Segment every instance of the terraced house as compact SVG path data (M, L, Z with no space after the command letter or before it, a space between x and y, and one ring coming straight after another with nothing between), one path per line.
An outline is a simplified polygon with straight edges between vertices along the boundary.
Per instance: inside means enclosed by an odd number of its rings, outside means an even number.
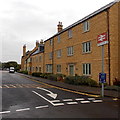
M98 82L98 76L101 71L102 62L101 51L101 46L98 46L97 41L99 35L104 35L108 36L106 37L108 44L104 44L104 71L107 75L107 84L112 85L114 80L116 79L120 80L120 18L120 4L119 0L116 0L85 17L82 19L63 29L62 21L61 23L60 21L57 27L58 31L59 32L54 35L43 42L39 43L40 42L36 42L36 47L31 51L26 52L26 46L23 47L23 55L21 61L21 69L24 70L28 70L30 74L34 72L51 73L55 73L53 74L59 73L67 75L72 75L70 76L78 75L82 76L83 75L88 76L92 78Z

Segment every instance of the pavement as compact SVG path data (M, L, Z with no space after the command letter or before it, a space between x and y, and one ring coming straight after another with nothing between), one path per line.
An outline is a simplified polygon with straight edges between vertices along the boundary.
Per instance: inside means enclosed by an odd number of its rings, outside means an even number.
M87 94L91 94L100 96L101 94L101 88L99 87L95 87L83 86L79 86L73 85L58 81L53 81L51 80L38 77L35 77L31 75L27 75L19 73L16 74L18 74L28 78L30 78L41 82L46 83L50 85L52 85L63 88L76 91L78 92L82 92ZM116 99L120 98L120 91L110 90L104 90L104 96L107 97L118 98Z

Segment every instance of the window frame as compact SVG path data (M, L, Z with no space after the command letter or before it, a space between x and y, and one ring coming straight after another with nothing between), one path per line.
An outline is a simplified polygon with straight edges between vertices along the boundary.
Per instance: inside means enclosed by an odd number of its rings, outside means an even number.
M53 39L50 39L50 46L54 45L53 44Z
M53 58L53 52L50 52L49 55L49 59L52 60Z
M62 50L60 49L58 50L57 51L57 58L60 58L62 55Z
M61 65L59 63L56 67L56 71L57 73L61 73Z
M67 56L73 56L74 54L74 47L72 46L68 47L67 48Z
M61 41L61 36L59 35L57 36L58 42L59 44Z
M82 71L83 75L90 76L91 74L91 63L83 63L82 66Z
M90 22L89 21L85 21L84 23L83 21L83 32L88 32L90 29Z
M68 32L68 38L72 38L72 29L69 29Z
M53 71L53 65L51 64L46 64L46 72L48 73L52 73Z
M90 53L91 51L91 41L87 41L87 42L82 43L82 53Z

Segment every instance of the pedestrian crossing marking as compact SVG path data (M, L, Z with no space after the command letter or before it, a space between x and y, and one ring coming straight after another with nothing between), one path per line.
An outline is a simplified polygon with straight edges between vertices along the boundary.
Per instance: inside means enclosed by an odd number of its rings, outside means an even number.
M40 87L49 88L51 88L45 85L35 84L2 84L1 86L0 84L0 88L9 88L7 89L14 88L35 88Z

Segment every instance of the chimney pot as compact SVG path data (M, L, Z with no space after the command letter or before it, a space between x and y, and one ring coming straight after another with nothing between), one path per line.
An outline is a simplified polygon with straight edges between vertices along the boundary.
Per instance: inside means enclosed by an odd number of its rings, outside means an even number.
M58 26L58 32L62 31L63 27L62 22L59 22L57 26Z

